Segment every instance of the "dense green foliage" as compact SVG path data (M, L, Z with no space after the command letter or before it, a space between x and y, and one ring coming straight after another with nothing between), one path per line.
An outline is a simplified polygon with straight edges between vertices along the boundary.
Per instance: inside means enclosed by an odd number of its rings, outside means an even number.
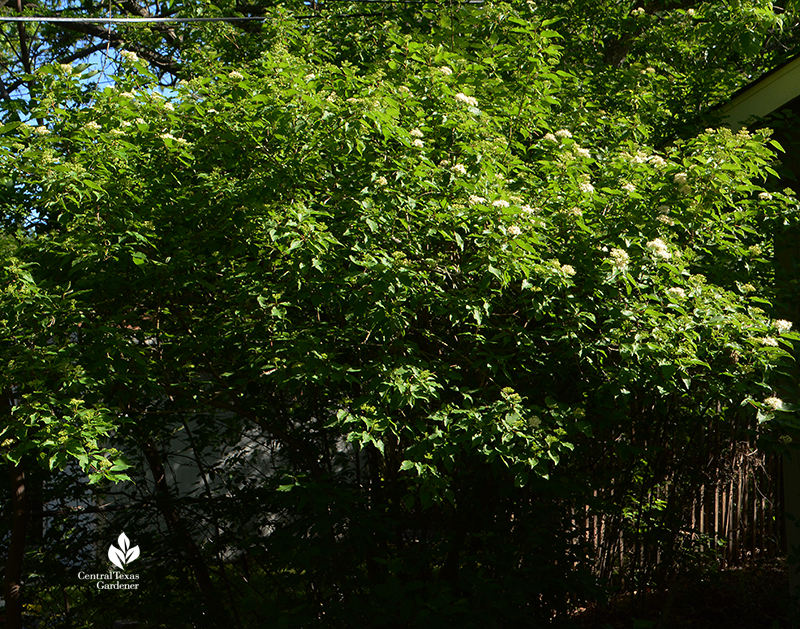
M182 40L180 82L164 92L150 66L129 50L120 55L114 86L98 88L87 67L48 63L26 78L26 103L10 103L0 138L3 196L2 388L16 400L1 429L2 454L10 463L63 472L40 476L42 498L89 495L81 475L98 482L93 501L113 504L103 528L54 517L31 555L27 596L55 614L57 583L79 600L75 622L89 626L136 613L151 626L458 627L542 626L577 602L604 594L575 513L628 513L629 538L661 550L664 559L655 574L620 564L618 574L647 585L666 583L708 550L691 537L681 508L708 475L716 441L760 438L763 448L779 448L793 430L791 406L775 397L776 374L786 367L795 335L774 313L773 239L797 221L794 195L764 188L778 147L766 131L733 133L719 126L664 142L744 79L742 73L775 60L760 53L781 20L764 2L636 12L580 3L435 7L385 20L305 22L276 14L259 36L217 25ZM69 563L90 544L108 545L122 529L142 547L140 591L99 593L77 582ZM735 34L741 45L715 57L706 52ZM666 489L666 504L646 498L654 488Z

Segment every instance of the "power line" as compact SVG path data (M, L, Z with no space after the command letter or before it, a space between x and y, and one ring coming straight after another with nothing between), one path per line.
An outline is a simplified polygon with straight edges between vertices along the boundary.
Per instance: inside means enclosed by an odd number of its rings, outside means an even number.
M265 16L261 16L189 18L169 17L156 17L138 18L122 17L100 18L59 17L47 16L0 16L0 22L12 23L19 22L48 23L108 24L117 23L192 23L227 22L265 21L273 18ZM355 4L363 3L410 4L434 4L424 0L332 0L338 2L343 2ZM453 4L466 5L476 5L483 4L485 0L466 0ZM313 14L311 15L295 16L299 18L321 17L321 15ZM333 13L332 17L341 17Z

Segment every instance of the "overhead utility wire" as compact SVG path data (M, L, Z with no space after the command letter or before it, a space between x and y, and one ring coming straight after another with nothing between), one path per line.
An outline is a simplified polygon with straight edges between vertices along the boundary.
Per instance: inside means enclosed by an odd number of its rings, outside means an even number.
M126 23L183 23L218 22L266 21L273 18L264 16L232 17L186 18L163 17L137 18L94 18L31 16L0 16L0 22L74 23L93 24ZM423 0L348 0L352 3L375 3L384 2L390 4L434 4ZM457 3L464 5L483 4L485 0L467 0ZM297 16L298 17L317 17L317 15Z

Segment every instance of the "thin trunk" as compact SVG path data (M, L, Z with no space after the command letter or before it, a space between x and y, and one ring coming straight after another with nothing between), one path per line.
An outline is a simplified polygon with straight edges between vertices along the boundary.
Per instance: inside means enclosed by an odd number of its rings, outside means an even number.
M25 473L23 465L20 463L10 468L10 475L12 495L12 526L4 577L5 612L6 618L5 629L22 629L22 600L21 591L22 573L27 525L29 513L25 488Z
M185 520L181 515L169 490L165 472L160 453L150 439L146 439L141 445L143 451L155 483L156 504L178 544L187 561L204 600L208 626L221 626L226 628L232 625L225 620L227 615L220 601L204 560L200 551L190 534L189 528Z

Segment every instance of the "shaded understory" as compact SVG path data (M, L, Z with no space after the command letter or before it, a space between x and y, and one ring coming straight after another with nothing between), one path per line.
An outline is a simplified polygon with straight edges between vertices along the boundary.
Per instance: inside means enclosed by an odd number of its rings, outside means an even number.
M684 582L677 586L672 596L667 593L619 597L608 605L585 608L576 613L568 628L573 629L667 629L671 628L710 629L788 629L788 575L786 561L781 558L742 568L716 571Z

